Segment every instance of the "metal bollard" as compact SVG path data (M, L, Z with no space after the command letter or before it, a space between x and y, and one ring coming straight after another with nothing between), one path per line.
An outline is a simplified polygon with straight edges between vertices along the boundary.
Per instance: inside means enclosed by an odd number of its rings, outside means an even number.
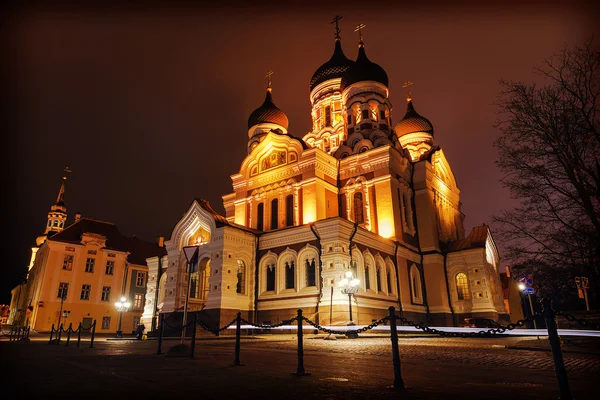
M191 341L190 350L190 359L194 359L195 346L196 342L196 337L197 317L197 313L194 313L193 324L193 329Z
M158 342L157 355L161 355L165 353L162 352L163 330L164 332L164 314L160 314L160 325Z
M81 327L82 323L80 322L78 326L78 330L77 347L80 347L81 335Z
M548 332L548 339L552 352L555 368L555 373L558 381L560 393L559 400L572 400L567 375L560 344L560 339L558 335L557 330L554 311L552 307L552 301L548 298L541 299L542 307L542 311L546 324Z
M91 348L93 348L95 334L96 324L96 320L93 321L91 336L90 347Z
M236 323L236 332L235 353L235 357L233 365L236 366L241 366L240 359L240 347L241 325L241 312L237 312Z
M49 342L50 344L52 341L54 332L55 328L54 329L54 324L52 324L50 337Z
M399 350L398 341L396 320L395 309L392 305L388 309L389 313L388 316L389 316L391 336L392 350L392 355L394 371L394 381L392 386L389 386L389 388L397 390L403 390L406 388L401 375L401 367Z
M57 331L57 345L61 344L60 343L62 333L63 329L63 325L61 323Z
M72 329L72 324L71 322L67 330L67 336L66 347L68 347L70 342L70 340Z
M298 317L297 315L298 327L298 364L296 373L293 373L293 375L302 376L306 376L311 374L306 372L304 368L303 351L303 336L302 321L303 323L302 309L297 309Z

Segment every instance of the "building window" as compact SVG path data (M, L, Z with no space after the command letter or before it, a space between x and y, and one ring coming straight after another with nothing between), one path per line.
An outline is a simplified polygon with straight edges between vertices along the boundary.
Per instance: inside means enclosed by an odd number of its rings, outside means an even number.
M135 293L134 296L133 308L137 310L142 309L144 305L144 294L140 293Z
M361 192L354 194L354 217L356 223L364 223L363 201L363 197Z
M110 297L111 287L105 286L103 286L102 291L101 301L110 301Z
M54 227L58 227L58 220L54 220L53 225Z
M60 282L59 285L57 296L57 298L66 298L68 291L69 283L67 282Z
M331 108L330 106L326 106L325 109L325 126L331 126Z
M267 274L266 278L267 278L266 286L266 290L269 291L274 291L275 289L275 265L267 265Z
M115 261L113 260L109 260L111 261L107 261L105 270L105 274L108 275L113 275L114 273L114 269Z
M71 271L72 269L74 256L69 254L65 254L64 258L63 263L62 269L65 270Z
M94 255L98 254L97 253L97 251L95 250L89 250L88 249L87 254Z
M380 118L381 120L385 120L385 112L384 110L380 110Z
M288 289L294 289L295 287L295 268L294 261L290 261L292 262L286 262L285 265L285 288Z
M364 120L369 119L369 110L362 110L362 119Z
M306 286L316 286L316 265L314 257L310 263L308 259L307 258L305 267L306 269Z
M85 272L91 273L95 272L94 271L95 258L88 258L86 259Z
M239 260L238 259L237 276L236 293L240 294L244 294L245 290L244 291L245 285L245 265L243 261Z
M376 288L377 292L381 292L382 291L381 284L381 272L380 268L376 268Z
M366 290L371 289L370 280L370 273L369 266L367 265L365 265L365 288Z
M423 301L422 296L422 288L420 272L414 264L410 271L410 275L411 289L412 299L414 303L422 304Z
M89 300L90 295L91 285L87 284L83 284L82 287L80 296L80 300Z
M200 286L199 283L200 275L199 271L195 271L189 274L190 284L190 295L189 293L190 298L199 298L199 290Z
M458 273L455 278L457 290L458 298L458 300L467 300L471 297L469 296L468 283L467 276L463 273Z
M286 197L286 226L293 226L294 224L294 196L291 194Z
M392 293L391 272L389 269L386 272L386 273L387 293L390 294Z
M144 287L145 285L145 279L146 273L142 271L137 271L136 278L136 286L139 287Z
M110 325L111 317L109 316L103 316L102 319L102 324L101 329L107 330L110 329Z
M278 228L278 199L273 199L271 202L271 229L273 230Z
M264 228L264 203L259 203L257 207L257 222L256 229L262 231Z

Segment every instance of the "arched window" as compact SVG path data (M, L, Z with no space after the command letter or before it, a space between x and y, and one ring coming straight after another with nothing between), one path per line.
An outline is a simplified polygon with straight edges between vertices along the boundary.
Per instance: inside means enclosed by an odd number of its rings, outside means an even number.
M411 289L412 299L414 303L422 304L423 301L422 296L422 289L420 272L414 264L411 268L410 277L411 275Z
M316 265L314 257L310 263L308 259L306 259L306 264L305 266L306 270L306 286L316 286Z
M274 264L270 265L267 265L266 288L267 291L274 291L275 289L275 273L276 273Z
M295 266L294 261L289 261L291 262L285 262L285 288L288 289L294 289L295 287Z
M469 293L467 276L463 273L462 272L457 274L455 278L458 298L458 300L468 300L470 297Z
M359 192L354 194L354 216L355 222L359 223L364 223L363 201L363 197L361 192Z
M54 220L53 225L55 227L59 226L58 225L58 220Z
M263 204L262 202L258 204L257 209L257 220L256 229L262 231L264 228L264 202Z
M189 274L188 279L190 279L190 288L189 297L191 298L198 299L199 297L200 280L200 276L197 263L193 264L192 265L192 269L193 268Z
M278 199L273 199L271 202L271 229L273 230L278 228Z
M238 259L237 265L238 263L237 272L237 276L236 293L240 294L244 294L245 292L245 265L243 261L239 260Z
M294 224L294 214L293 216L294 208L294 196L295 195L291 194L287 196L286 197L286 226L293 226Z
M392 292L391 273L391 272L388 268L386 271L387 294L391 294Z
M381 269L376 267L376 288L377 292L381 292L382 291L381 284Z
M370 270L368 265L365 265L365 288L366 290L371 289L370 280Z

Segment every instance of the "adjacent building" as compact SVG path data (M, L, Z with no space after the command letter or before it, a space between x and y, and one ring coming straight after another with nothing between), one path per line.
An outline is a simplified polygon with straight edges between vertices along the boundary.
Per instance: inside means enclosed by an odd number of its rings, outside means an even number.
M51 206L44 234L37 239L32 251L27 280L12 291L11 311L12 317L11 323L29 326L36 331L49 331L60 324L77 326L81 322L85 328L97 321L96 332L117 332L120 315L114 304L121 297L128 299L131 304L130 309L122 314L121 329L126 333L134 331L139 324L146 300L147 269L146 258L165 254L165 250L154 243L146 242L136 237L127 237L121 234L114 224L89 218L83 218L77 213L73 224L66 226L67 215L64 197L66 176L64 176L56 203Z

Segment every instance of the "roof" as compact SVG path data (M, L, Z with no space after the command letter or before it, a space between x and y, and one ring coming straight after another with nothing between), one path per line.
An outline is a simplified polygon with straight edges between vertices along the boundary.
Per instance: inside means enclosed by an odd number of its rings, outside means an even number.
M288 116L273 103L271 92L271 88L268 88L265 100L261 106L252 112L248 120L248 129L255 125L262 123L273 123L282 126L287 130L289 125Z
M135 236L129 237L122 235L115 224L103 221L96 220L89 218L82 218L60 232L59 232L48 238L49 240L67 243L80 244L83 234L87 233L98 234L106 237L105 248L110 250L121 251L130 253L127 259L130 263L142 265L146 264L146 258L154 256L167 255L165 247L160 247L155 243L145 241Z
M407 110L405 116L398 123L394 128L394 130L398 137L408 134L418 132L425 132L431 134L433 137L434 131L433 127L430 121L426 118L418 114L415 110L411 100L409 100L407 104Z
M260 233L261 231L251 228L246 227L238 224L229 222L224 216L215 211L207 200L199 198L195 198L199 205L212 216L215 221L216 227L219 228L224 226L228 226L243 230L244 231L252 233Z
M343 90L347 87L355 83L363 81L375 81L381 83L387 87L389 83L387 74L383 68L377 64L370 61L367 56L363 45L360 45L357 59L354 65L345 72L340 85L340 89Z
M447 252L451 252L465 250L475 248L485 248L487 239L489 234L489 226L485 225L474 227L468 236L464 239L453 241L447 243L444 249Z
M334 52L330 60L320 66L313 75L310 82L310 90L312 91L315 87L321 83L331 79L341 78L344 74L355 62L347 58L343 52L340 40L336 40L335 45Z

